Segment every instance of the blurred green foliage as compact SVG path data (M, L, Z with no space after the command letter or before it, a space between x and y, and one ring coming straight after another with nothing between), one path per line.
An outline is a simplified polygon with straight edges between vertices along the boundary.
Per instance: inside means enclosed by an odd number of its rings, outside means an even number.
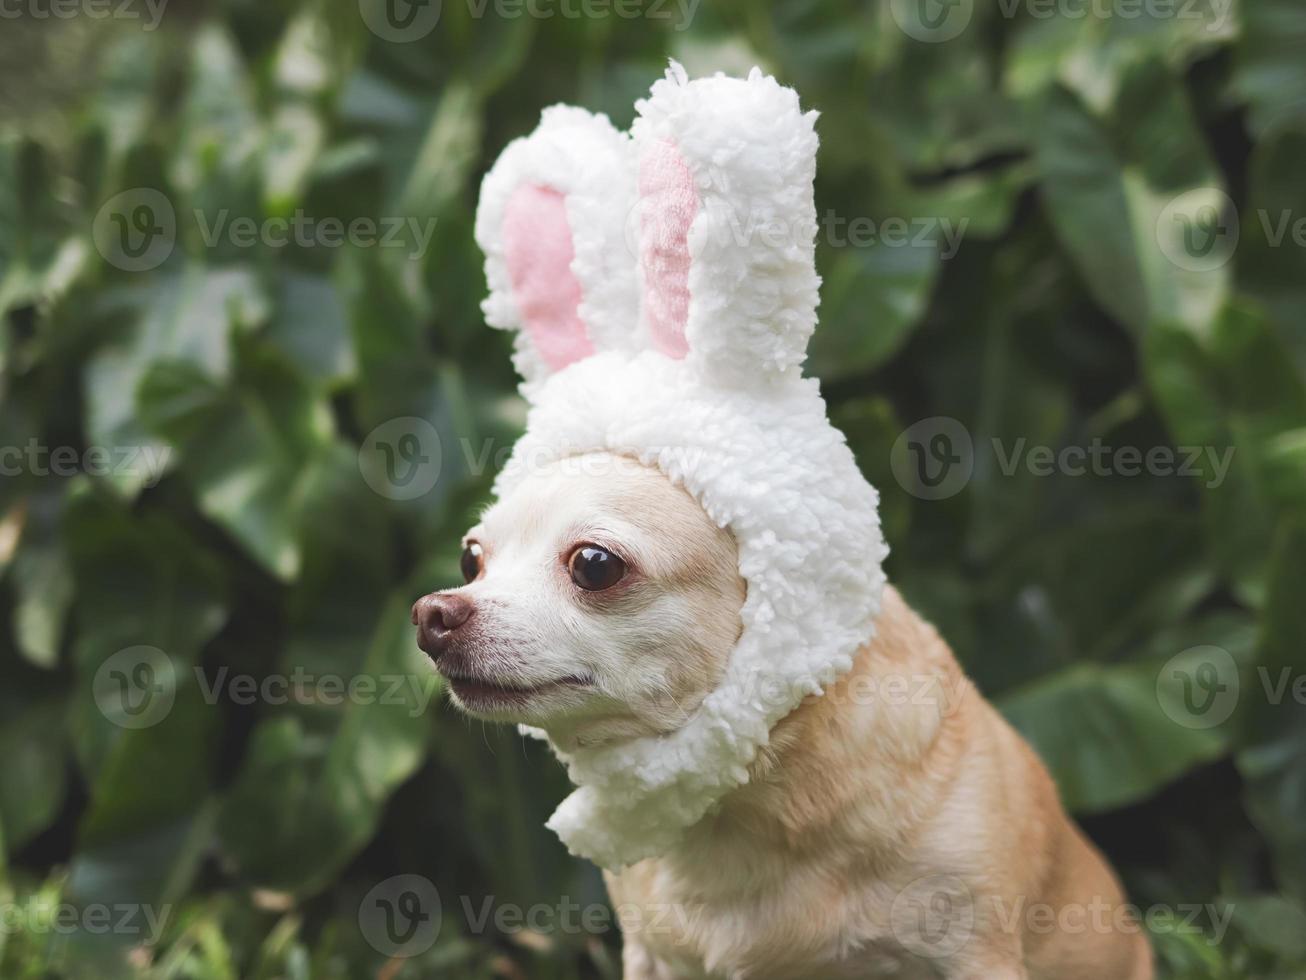
M144 2L113 7L139 16L42 16L34 3L0 33L0 440L10 450L0 488L0 975L7 977L615 977L616 933L472 927L487 895L497 906L602 902L601 882L541 829L565 782L541 748L458 718L418 683L396 701L302 697L248 704L205 695L214 678L238 674L430 678L412 644L405 607L418 594L457 581L457 541L522 421L504 337L484 328L477 306L485 290L471 226L479 177L509 139L532 129L542 107L561 100L608 112L619 126L672 55L696 74L763 64L819 109L822 306L809 364L883 503L893 580L942 630L977 681L1045 756L1065 796L1145 908L1211 903L1234 916L1228 933L1153 926L1166 977L1284 978L1306 972L1306 706L1272 690L1306 672L1306 246L1306 11L1297 0L1210 4L1019 2L644 5L445 1L427 34L402 44L373 34L378 4L171 0L156 30ZM427 876L445 899L440 939L420 957L389 960L361 934L360 897L396 873ZM894 446L908 425L935 416L959 420L974 445L974 473L957 494L931 501L893 473ZM405 416L428 420L443 446L438 482L414 500L374 491L365 476L376 427ZM433 230L429 244L242 243L215 222L399 218ZM175 671L166 718L137 728L100 710L108 658L143 645L163 651ZM1209 450L1197 472L1043 472L1007 462L1026 446ZM163 196L177 223L171 250L134 272L104 236L114 216L135 222L143 189ZM1212 646L1232 658L1237 707L1220 725L1183 724L1182 696ZM158 943L124 931L56 927L59 907L167 910ZM162 475L123 460L142 450L167 463Z

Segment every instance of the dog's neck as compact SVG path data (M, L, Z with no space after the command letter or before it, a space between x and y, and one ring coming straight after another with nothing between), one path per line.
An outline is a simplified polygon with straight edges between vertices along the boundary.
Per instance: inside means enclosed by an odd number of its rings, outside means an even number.
M810 697L774 728L769 744L752 763L749 782L725 796L715 811L690 830L673 859L693 863L739 849L773 848L797 857L810 845L826 849L841 837L864 851L869 823L888 854L911 834L914 824L895 795L902 773L921 769L928 756L928 774L952 771L943 755L960 752L960 713L973 709L974 693L934 629L918 617L892 588L886 588L875 639L860 650L852 670L820 697Z

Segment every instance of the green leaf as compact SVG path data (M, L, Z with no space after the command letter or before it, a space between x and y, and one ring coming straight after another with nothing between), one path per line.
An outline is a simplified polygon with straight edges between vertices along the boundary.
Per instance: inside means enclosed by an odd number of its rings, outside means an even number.
M864 247L848 247L823 252L824 278L820 327L813 336L809 352L809 371L827 381L865 373L892 357L908 338L923 316L930 288L939 269L939 252L934 245L916 247L909 244L896 247L879 241Z
M254 93L249 75L244 71L240 53L233 37L215 22L208 22L194 33L190 46L189 67L191 74L180 116L181 132L171 170L174 181L180 188L193 189L217 171L228 176L248 165L257 151L261 134L254 106Z
M1160 505L1127 504L1056 526L1033 528L1021 548L1000 563L984 567L980 582L972 585L972 602L987 600L980 608L981 635L973 641L975 661L965 663L985 690L1000 692L1019 688L1031 678L1052 676L1072 666L1125 659L1169 624L1182 621L1211 590L1213 577L1200 540L1197 521ZM992 648L1007 651L1001 658L986 655Z
M357 369L357 361L351 340L342 297L334 282L326 276L288 271L280 276L275 312L266 331L267 340L305 376L327 387L334 387L353 377Z
M157 458L163 453L164 443L150 435L141 423L137 395L141 382L157 361L179 361L190 365L198 377L218 382L229 374L231 363L229 334L233 327L257 324L265 315L267 305L251 272L240 268L209 270L188 264L182 271L134 288L127 296L138 317L127 334L97 353L86 365L86 424L89 441L104 447L139 448ZM142 467L132 472L116 472L110 479L123 494L134 495L151 479L156 480L163 474Z
M1225 197L1177 84L1165 69L1150 62L1129 75L1117 109L1123 118L1140 97L1164 102L1165 110L1148 115L1149 141L1127 140L1131 125L1121 119L1122 136L1114 138L1074 94L1054 87L1031 108L1030 124L1038 168L1043 175L1041 191L1054 228L1085 279L1097 302L1120 322L1138 332L1157 319L1177 320L1198 331L1206 330L1227 293L1230 217L1223 212Z
M18 602L15 612L15 638L20 651L34 665L48 669L56 665L64 630L64 622L73 597L73 582L58 531L63 501L60 487L56 492L30 497L22 532L21 546L14 563L14 581Z
M53 822L65 800L66 789L67 743L61 735L65 705L60 698L24 704L5 703L5 715L0 724L0 756L5 762L0 768L0 843L12 851L21 847Z
M166 518L130 515L115 502L83 487L69 500L64 532L77 587L75 661L77 682L71 720L77 753L91 798L79 821L77 850L70 867L69 900L81 905L145 904L159 915L191 883L205 835L196 828L211 789L211 766L217 746L219 714L203 699L192 668L202 648L227 618L225 575L214 559ZM105 976L139 935L79 930L65 939L66 955L76 961L104 959ZM168 663L171 669L149 676L150 684L114 705L114 670L121 670L124 683L142 648L153 650L151 663ZM116 709L144 692L148 698L136 722Z
M1300 525L1287 528L1276 544L1270 567L1269 586L1258 653L1256 683L1248 693L1244 711L1249 747L1240 753L1236 762L1246 782L1246 802L1250 813L1271 844L1280 878L1301 898L1306 896L1306 826L1300 816L1306 812L1306 704L1299 700L1300 678L1306 675L1306 661L1301 642L1306 633L1306 605L1301 601L1306 592L1306 528Z
M15 307L49 301L63 295L72 283L87 267L87 248L69 224L67 211L59 207L51 185L54 168L44 147L33 140L17 139L0 134L0 316Z
M1196 764L1217 758L1227 751L1228 737L1223 731L1185 728L1164 713L1157 698L1158 672L1156 665L1136 664L1105 667L1081 663L1002 698L999 704L1004 714L1031 743L1052 772L1066 807L1077 812L1100 812L1140 800Z
M1230 306L1219 318L1209 339L1195 338L1179 325L1156 324L1144 339L1143 353L1148 382L1178 446L1198 447L1213 462L1197 483L1201 493L1206 533L1223 570L1246 600L1258 604L1264 587L1265 558L1281 514L1299 509L1301 496L1293 482L1300 456L1293 433L1306 425L1306 386L1269 322L1252 306Z
M278 108L271 121L262 156L264 210L269 215L291 217L301 202L313 168L325 145L327 136L325 123L311 106L297 102L288 102Z
M861 398L842 402L830 412L831 422L843 432L855 456L862 474L880 493L879 514L886 540L894 542L906 536L910 523L912 497L895 481L890 463L892 446L903 429L891 404L884 398Z
M126 649L141 646L155 647L172 659L184 677L186 665L194 663L200 647L218 631L226 617L226 571L171 521L163 516L132 517L114 502L84 488L68 502L63 531L76 587L74 661L80 680L74 726L79 758L92 783L125 730L115 726L95 704L92 678L111 656Z
M1306 11L1294 0L1257 0L1257 2L1241 4L1239 8L1243 29L1237 48L1237 68L1234 79L1234 89L1251 107L1250 119L1255 136L1266 136L1280 126L1298 124L1306 119L1306 66L1300 56L1306 41Z
M1053 17L1026 6L1013 31L1005 64L1005 88L1017 96L1031 97L1057 82L1070 87L1095 106L1106 107L1118 97L1126 75L1141 63L1158 58L1181 69L1189 62L1236 36L1236 17L1228 4L1202 3L1179 7L1160 4L1142 4L1128 11L1121 7L1093 6L1076 7L1077 17L1064 7Z
M428 721L422 713L434 690L434 674L413 641L408 609L415 595L406 591L386 595L385 554L371 545L385 536L380 499L361 488L353 459L342 453L333 462L329 478L314 491L311 510L314 526L333 530L317 537L290 605L290 640L277 670L285 677L304 677L307 690L297 701L269 713L259 725L238 778L226 799L220 827L225 850L242 872L267 886L303 893L315 893L372 837L385 800L424 758Z
M1236 274L1239 285L1262 302L1275 317L1277 326L1288 345L1299 376L1306 377L1306 325L1299 314L1306 297L1306 188L1300 178L1300 162L1306 154L1306 133L1299 129L1272 134L1254 148L1250 162L1249 193L1243 216L1238 246Z
M245 344L237 375L228 385L218 386L192 365L178 362L156 364L145 377L140 390L141 416L152 433L166 439L178 451L182 473L195 491L200 510L234 536L254 558L280 579L293 580L301 568L301 511L305 491L331 441L332 424L327 410L299 375L275 355Z
M461 192L471 174L471 168L481 141L480 118L471 88L456 83L445 90L433 114L423 142L417 152L406 182L396 202L398 213L423 218L436 218L448 203Z

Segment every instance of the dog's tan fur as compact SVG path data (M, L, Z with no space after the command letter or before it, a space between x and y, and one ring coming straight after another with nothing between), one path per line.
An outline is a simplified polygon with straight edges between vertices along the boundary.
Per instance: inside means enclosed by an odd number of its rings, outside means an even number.
M1137 925L1125 919L1121 890L1106 863L1062 812L1054 785L1031 749L967 682L943 640L889 588L875 640L861 651L853 671L822 698L811 698L776 727L769 750L752 766L753 782L729 795L715 815L699 823L675 852L607 877L613 900L649 910L633 920L651 925L626 939L626 980L681 977L947 977L971 979L1142 980L1151 976L1150 953ZM1056 914L1071 927L1046 931L1037 916ZM925 677L937 677L958 699L923 687ZM950 907L931 909L928 904L946 893ZM660 918L657 912L674 906L689 912Z
M612 899L623 913L625 980L884 977L983 980L1150 980L1151 952L1138 924L1128 917L1120 887L1105 861L1065 815L1051 779L1033 751L968 682L944 641L889 587L873 640L860 651L853 670L822 697L810 698L775 727L769 747L753 763L750 783L732 792L669 853L607 876ZM493 551L507 561L565 551L580 509L601 527L628 527L644 560L639 635L650 635L649 615L665 619L654 630L677 654L648 675L653 650L639 649L633 633L610 631L620 649L580 658L599 679L595 713L572 702L525 716L566 740L647 728L654 691L674 690L679 709L699 703L719 675L737 632L743 585L721 570L734 568L734 545L685 494L654 471L619 472L600 466L564 475L549 467L491 510L475 533L488 540L485 580L458 591L511 603L506 591L494 592ZM647 698L624 692L604 674L619 673L624 658L649 677ZM603 630L634 598L624 595L567 628ZM531 590L521 567L503 581ZM480 631L496 631L494 618L486 615ZM629 719L613 706L630 698Z

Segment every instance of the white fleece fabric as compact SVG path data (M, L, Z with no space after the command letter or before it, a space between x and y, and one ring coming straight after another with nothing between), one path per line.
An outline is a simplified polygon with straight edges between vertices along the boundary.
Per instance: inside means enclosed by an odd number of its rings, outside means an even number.
M872 637L884 581L876 492L862 477L842 435L831 425L815 380L801 378L801 363L815 322L818 280L813 262L815 113L801 113L796 94L755 69L746 80L717 76L691 82L675 63L638 107L632 140L613 131L606 119L563 106L547 110L536 134L510 144L485 180L476 231L487 258L487 321L518 332L516 358L530 405L527 429L496 484L496 494L509 493L532 467L566 456L604 450L637 458L686 488L715 522L733 531L747 588L741 633L721 682L684 726L670 734L559 754L577 787L548 822L572 852L614 870L667 851L729 791L748 781L748 767L776 723L808 696L819 694L851 668L854 652ZM563 191L574 243L573 271L582 286L581 318L598 352L551 374L534 353L514 301L503 255L503 201L524 181ZM639 307L647 260L630 216L640 214L637 176L642 152L654 139L672 145L691 175L698 208L688 233L690 298L683 331L690 351L680 360L653 348Z
M545 109L533 135L510 142L482 183L475 227L476 238L485 255L485 269L490 292L482 307L490 326L516 331L514 365L525 380L525 395L549 370L533 349L512 294L502 232L507 203L513 191L524 182L550 187L564 193L575 255L571 268L583 288L579 313L596 348L636 350L641 346L631 325L638 320L636 269L631 252L624 244L626 219L635 205L636 166L632 139L615 129L606 117L572 106L558 105Z

